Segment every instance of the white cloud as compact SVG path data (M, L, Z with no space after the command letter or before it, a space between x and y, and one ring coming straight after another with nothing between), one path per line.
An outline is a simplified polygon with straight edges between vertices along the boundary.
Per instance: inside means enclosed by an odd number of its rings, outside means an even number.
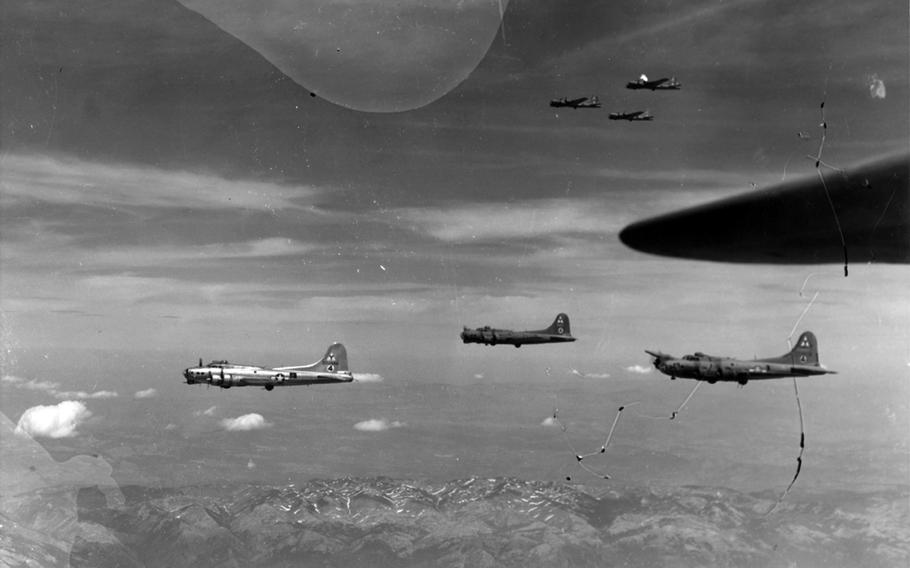
M266 421L263 416L257 413L251 413L231 419L224 419L220 422L222 427L228 431L248 431L269 428L273 424Z
M882 99L886 98L886 88L884 82L874 74L868 78L868 85L870 96L875 99Z
M157 390L153 388L142 390L135 392L134 397L138 399L151 398L157 396Z
M56 388L59 387L59 383L51 381L41 381L34 379L28 381L16 383L16 387L19 388L29 390L39 390L49 392L51 393L56 392Z
M216 176L144 167L113 165L69 159L65 160L43 156L7 155L4 159L4 192L9 200L34 200L61 205L78 204L103 204L109 207L177 207L213 209L274 210L300 209L306 207L297 201L303 196L313 196L318 192L311 187L282 185L251 180L231 180Z
M572 369L571 372L575 375L583 378L600 379L605 379L611 376L609 373L585 373L581 372L576 369Z
M18 422L15 431L20 434L24 433L34 437L45 437L56 438L71 437L76 435L76 429L81 423L92 415L82 402L66 400L56 405L46 406L39 405L29 408L23 413Z
M558 426L559 424L557 419L553 416L550 416L546 418L541 422L542 427L543 426Z
M484 374L482 373L478 373L473 375L475 379L477 379L479 380L484 378Z
M56 398L65 400L72 399L106 399L115 398L119 396L117 392L104 390L96 391L90 393L85 391L51 391Z
M183 246L178 249L170 246L140 246L120 247L98 252L92 259L100 265L142 267L176 263L197 262L202 260L215 259L265 258L283 256L302 256L320 249L316 245L285 237L275 237L232 243L221 243Z
M388 422L386 419L371 419L354 424L354 429L367 432L375 432L384 431L393 428L398 428L403 427L407 424L397 421Z
M372 373L353 373L354 379L359 382L381 382L385 380L380 374Z
M627 371L632 373L645 374L650 373L653 367L640 365L636 364L625 368Z
M530 238L563 234L591 233L596 234L608 232L604 222L604 213L602 205L593 201L540 200L526 204L494 204L474 205L457 208L423 209L408 208L392 211L394 215L399 216L420 227L435 238L448 242L464 242L476 239L495 239Z
M46 381L34 379L28 380L13 376L8 375L2 377L2 382L10 385L18 389L41 391L48 393L61 400L82 399L106 399L118 397L118 392L105 390L91 392L83 391L62 391L58 390L60 383L52 381Z
M193 413L196 416L213 416L217 408L217 407L213 405L205 410L198 410Z
M165 427L164 429L167 431L172 431L177 429L178 428L176 424L172 423L168 423Z
M585 376L589 378L599 379L603 379L610 378L611 375L608 373L587 373Z

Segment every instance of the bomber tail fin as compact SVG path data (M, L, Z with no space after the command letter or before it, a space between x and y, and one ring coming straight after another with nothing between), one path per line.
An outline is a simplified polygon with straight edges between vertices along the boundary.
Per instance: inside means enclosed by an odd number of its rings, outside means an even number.
M810 331L806 331L801 334L796 344L789 353L768 361L796 365L801 365L820 366L818 354L817 340L814 334Z
M330 373L345 372L349 371L348 367L347 354L344 345L339 342L334 342L328 349L320 362L323 370Z
M571 336L569 317L564 313L559 313L551 325L545 331L546 333L563 336Z

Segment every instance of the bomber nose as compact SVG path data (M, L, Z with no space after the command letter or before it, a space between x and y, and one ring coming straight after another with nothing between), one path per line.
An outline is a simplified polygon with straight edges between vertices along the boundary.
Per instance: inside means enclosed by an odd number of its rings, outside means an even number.
M185 379L186 379L188 383L191 382L192 377L190 373L190 369L188 368L184 371L183 375Z

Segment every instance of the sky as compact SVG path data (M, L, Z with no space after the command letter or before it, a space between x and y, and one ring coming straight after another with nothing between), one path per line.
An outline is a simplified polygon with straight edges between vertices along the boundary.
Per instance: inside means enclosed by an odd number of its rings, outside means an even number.
M680 354L698 350L743 357L784 353L793 326L816 331L823 363L838 371L825 415L833 422L865 394L871 419L858 425L868 439L892 439L910 416L910 296L907 265L853 266L847 279L838 265L798 266L731 265L653 257L623 248L616 234L636 219L814 174L808 156L819 149L821 120L826 121L825 161L840 167L909 148L910 88L906 5L895 1L856 6L833 1L578 2L504 2L488 1L330 1L317 10L278 0L258 3L130 0L116 3L22 2L2 6L0 50L0 286L5 410L14 421L30 406L79 400L65 409L89 425L129 420L115 405L174 400L188 393L179 373L201 356L284 366L315 361L332 340L344 341L354 371L382 378L385 385L551 384L530 412L539 426L563 385L594 397L620 391L663 400L658 378L629 370L650 365L644 348ZM463 346L457 338L462 325L530 329L546 327L559 311L569 313L576 344L512 349ZM224 424L281 427L270 401L246 393ZM365 412L348 418L358 432L401 433L416 423L403 412ZM683 84L678 92L641 92L623 88L644 72L651 78L674 76ZM550 109L550 98L598 95L602 110ZM608 112L650 110L654 122L607 121ZM187 433L198 427L172 420L155 422L159 435L169 424ZM191 394L200 413L211 407L201 389Z

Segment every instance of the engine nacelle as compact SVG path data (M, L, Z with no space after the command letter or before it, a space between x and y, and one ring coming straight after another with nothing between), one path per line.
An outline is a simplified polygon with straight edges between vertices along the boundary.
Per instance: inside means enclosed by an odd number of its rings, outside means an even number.
M213 386L217 386L223 388L230 388L231 386L235 386L239 384L237 380L230 375L225 374L221 373L219 374L213 373L211 377L210 384Z

